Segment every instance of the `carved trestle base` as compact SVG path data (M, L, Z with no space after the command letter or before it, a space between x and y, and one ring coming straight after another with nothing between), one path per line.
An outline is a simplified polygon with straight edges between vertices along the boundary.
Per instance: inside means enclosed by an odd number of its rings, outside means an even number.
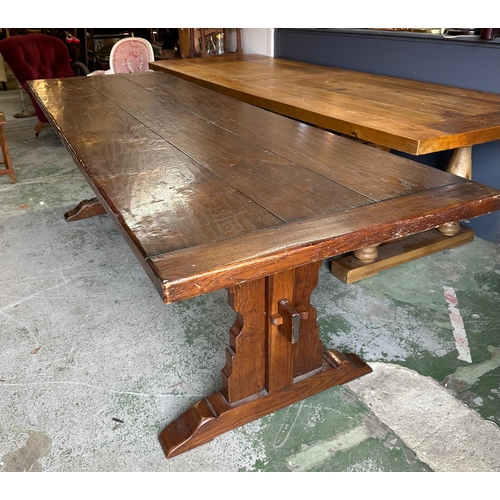
M395 258L395 253L389 250L380 255L379 245L373 245L359 249L348 255L336 260L331 269L332 274L346 283L354 282L376 274L382 270L394 267L403 263L449 248L453 248L459 245L472 241L474 232L469 230L468 235L464 237L464 229L459 222L450 222L433 230L425 239L429 251L423 251L423 246L419 246L419 251L411 254L406 254L400 259ZM446 171L463 178L472 179L472 146L455 149L452 153ZM444 244L438 233L450 238L448 245ZM359 271L362 266L367 266L364 272ZM385 261L387 253L391 260ZM421 237L415 239L421 242ZM400 239L393 241L397 244ZM353 268L357 269L353 275Z
M317 284L320 261L234 286L229 291L229 302L237 314L236 322L230 330L230 345L227 351L226 364L222 371L222 390L199 401L161 432L159 439L166 456L170 458L208 442L221 434L339 384L345 383L371 372L371 368L354 354L342 354L334 350L324 351L320 340L315 308L310 305L310 296Z
M353 354L342 354L333 350L324 352L324 361L322 369L300 378L291 385L273 394L268 394L264 391L245 401L233 404L228 403L222 392L218 392L198 402L179 418L163 430L159 439L166 456L170 458L208 442L220 435L287 406L337 385L343 384L371 372L370 368L357 356ZM340 364L336 365L338 360Z

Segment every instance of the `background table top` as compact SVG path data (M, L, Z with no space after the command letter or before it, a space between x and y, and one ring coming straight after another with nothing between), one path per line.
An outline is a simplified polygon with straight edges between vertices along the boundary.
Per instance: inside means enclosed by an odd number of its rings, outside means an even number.
M250 105L161 72L33 81L30 88L85 177L127 241L166 302L183 299L367 246L500 208L500 191L452 175Z
M409 154L419 155L487 142L500 139L500 95L408 80L257 55L231 55L213 57L159 61L149 64L152 69L164 71L253 104L293 118Z

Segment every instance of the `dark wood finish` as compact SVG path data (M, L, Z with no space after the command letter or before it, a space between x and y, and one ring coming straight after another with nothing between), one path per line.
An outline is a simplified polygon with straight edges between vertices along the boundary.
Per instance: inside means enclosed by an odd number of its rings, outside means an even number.
M265 278L259 279L233 285L229 290L229 303L237 315L236 320L230 331L230 339L229 346L226 351L226 365L222 371L223 393L226 400L231 403L244 399L258 393L264 389L266 381L265 344L267 319L265 313Z
M369 372L370 368L355 355L343 355L333 350L323 352L315 310L310 301L322 259L500 209L500 191L384 152L250 105L164 73L158 73L115 75L29 82L31 90L109 216L114 221L166 304L227 287L236 320L230 331L221 391L200 401L160 433L160 442L169 458L204 443L222 433L306 397Z
M163 71L281 114L334 131L393 149L416 155L468 146L500 139L500 94L489 93L415 81L256 55L245 54L206 59L189 59L173 61L157 61L149 65L153 69Z
M89 200L83 200L74 208L65 213L64 217L67 222L71 222L88 218L98 215L107 213L103 206L98 200L97 198L93 198Z
M356 354L343 354L333 350L327 350L323 355L323 363L322 368L272 394L264 393L256 395L255 399L247 399L233 405L229 404L220 391L199 401L185 412L182 416L167 426L160 434L160 443L167 457L171 458L213 440L217 436L301 400L338 385L344 384L369 373L373 371Z
M15 183L15 174L12 165L9 152L7 143L4 131L4 125L7 123L3 112L0 112L0 147L2 154L3 159L0 163L0 165L5 165L5 168L0 169L0 175L9 175L12 183Z

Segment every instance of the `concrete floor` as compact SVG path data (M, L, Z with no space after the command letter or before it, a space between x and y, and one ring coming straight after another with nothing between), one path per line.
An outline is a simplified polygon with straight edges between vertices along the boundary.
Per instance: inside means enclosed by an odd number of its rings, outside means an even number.
M412 471L500 471L500 246L476 238L471 244L418 260L355 284L345 285L329 274L326 261L312 300L318 312L324 346L359 353L373 368L373 373L346 385L332 389L228 433L203 446L167 461L156 439L160 430L198 399L219 389L228 331L234 319L223 291L165 306L134 256L106 215L67 224L62 214L93 194L52 129L47 124L37 139L32 131L37 118L12 118L21 108L18 91L0 91L0 108L7 116L6 134L18 182L12 185L8 176L0 177L0 471Z

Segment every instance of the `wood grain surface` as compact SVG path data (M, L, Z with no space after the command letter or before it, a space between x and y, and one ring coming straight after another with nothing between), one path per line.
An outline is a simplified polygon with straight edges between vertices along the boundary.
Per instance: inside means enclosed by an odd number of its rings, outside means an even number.
M97 196L124 236L166 303L213 291L406 235L416 233L450 222L478 216L500 208L500 191L388 153L245 103L162 72L145 74L117 75L30 81L31 90Z
M150 62L151 69L164 71L272 111L337 132L400 151L416 155L468 146L500 139L500 94L489 93L317 65L295 61L250 54L246 55L227 55L214 58L170 60Z

